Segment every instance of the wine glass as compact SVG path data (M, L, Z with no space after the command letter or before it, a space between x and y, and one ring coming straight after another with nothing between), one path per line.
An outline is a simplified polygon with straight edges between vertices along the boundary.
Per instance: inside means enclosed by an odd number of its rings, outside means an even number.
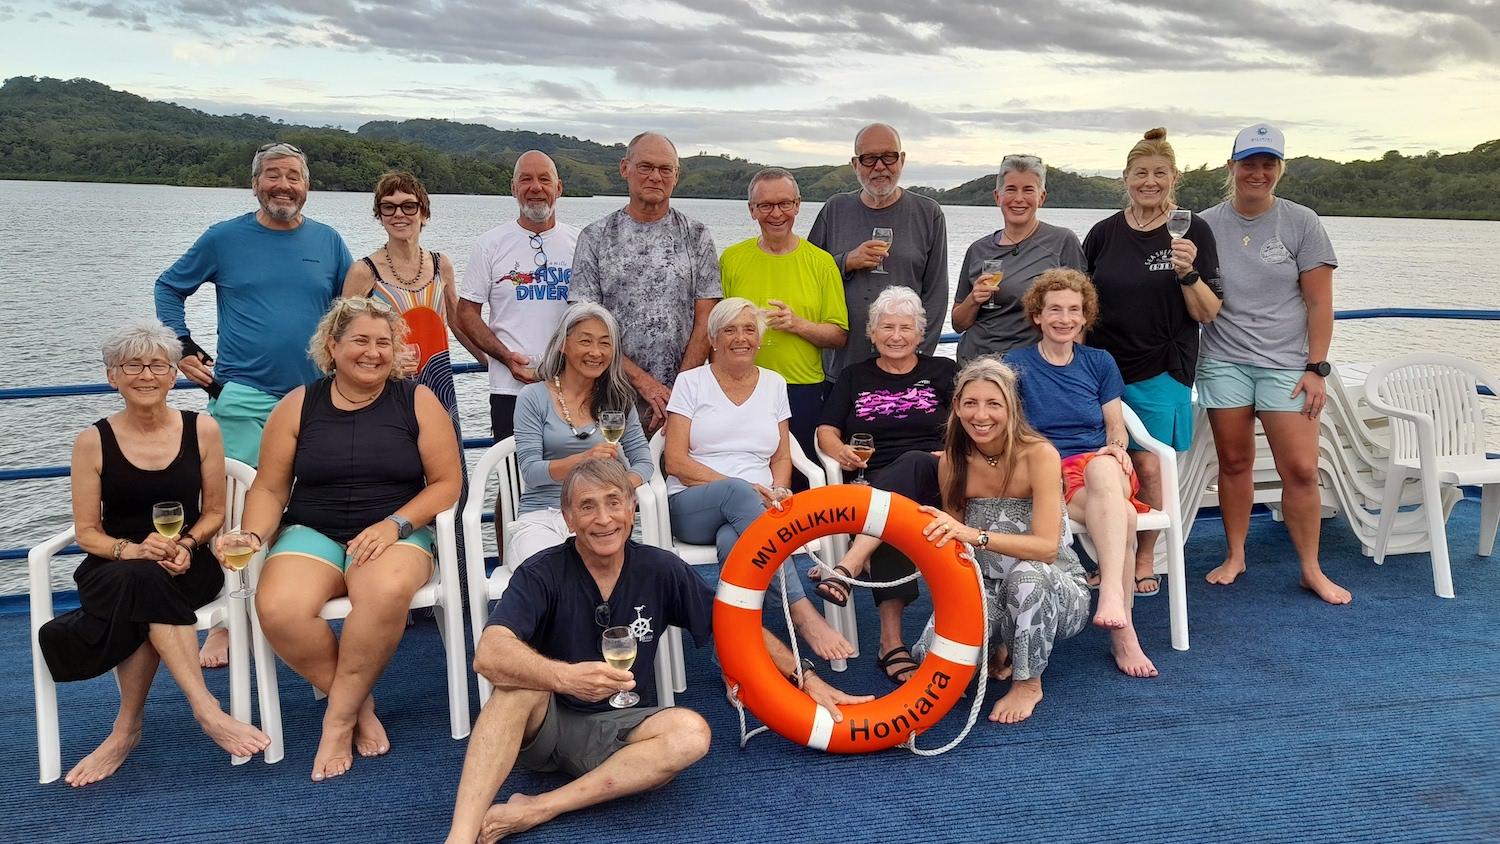
M873 435L860 433L851 436L849 443L850 449L863 460L867 462L875 452ZM865 468L861 467L857 476L850 483L860 485L871 485L865 477Z
M886 227L874 227L871 239L885 243L888 246L893 243L893 229ZM874 274L889 274L889 271L885 270L883 266L883 257L880 262L870 271Z
M421 359L421 345L410 343L403 344L400 351L395 360L395 365L398 371L405 377L414 377L418 372Z
M522 366L523 374L529 379L535 380L537 368L544 353L532 351L521 351L520 354L527 358L528 362Z
M637 643L628 626L614 626L605 630L602 635L602 650L605 662L613 667L627 671L634 665L637 649ZM637 704L641 697L633 691L621 690L608 699L610 706L616 708L628 708Z
M256 592L248 584L246 569L255 552L253 547L251 534L238 530L233 530L224 534L220 541L220 548L225 564L239 575L240 587L230 593L230 597L238 599L251 598Z
M606 442L613 444L617 443L622 439L625 429L625 413L621 411L602 411L599 415L599 421L601 433Z
M165 501L153 505L152 512L152 519L157 532L166 537L171 538L176 537L183 527L184 523L184 509L182 503L175 501Z
M983 261L981 265L981 274L975 282L993 288L997 288L1003 279L1003 261L998 259ZM1000 305L996 302L994 293L982 306L983 309L999 309Z
M1190 210L1179 208L1168 212L1167 230L1172 239L1179 239L1185 236L1190 227L1192 214Z

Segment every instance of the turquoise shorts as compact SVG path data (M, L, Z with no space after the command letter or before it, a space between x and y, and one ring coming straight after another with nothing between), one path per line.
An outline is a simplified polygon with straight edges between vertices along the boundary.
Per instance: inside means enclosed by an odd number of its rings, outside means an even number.
M1200 358L1196 382L1199 401L1207 409L1222 409L1251 407L1260 411L1302 412L1306 397L1300 394L1293 398L1292 393L1303 376L1305 371L1272 368Z
M311 558L329 565L344 573L353 560L353 556L347 552L345 544L334 541L313 528L301 525L292 525L284 529L277 538L268 553L267 558L281 554L293 554ZM429 557L433 556L435 544L432 527L426 526L413 532L409 538L398 540L397 544L408 545L424 551Z
M226 457L244 462L252 467L257 467L262 434L268 417L280 399L274 396L233 382L224 384L219 396L210 400L207 407L209 413L220 426Z
M1190 448L1193 436L1192 390L1175 379L1167 372L1146 380L1126 385L1121 399L1137 414L1152 437L1180 452L1185 452ZM1132 440L1131 450L1143 450Z

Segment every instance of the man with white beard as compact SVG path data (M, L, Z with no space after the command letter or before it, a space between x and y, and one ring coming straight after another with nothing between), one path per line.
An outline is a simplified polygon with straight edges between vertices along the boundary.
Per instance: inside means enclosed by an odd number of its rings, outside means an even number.
M567 307L573 257L580 228L555 221L555 205L563 190L555 165L548 155L535 150L520 155L513 168L512 191L520 210L517 219L494 228L479 237L470 254L459 293L458 324L489 355L491 429L496 442L512 435L516 398L522 387L537 380L531 374ZM487 323L480 310L486 302L490 306Z

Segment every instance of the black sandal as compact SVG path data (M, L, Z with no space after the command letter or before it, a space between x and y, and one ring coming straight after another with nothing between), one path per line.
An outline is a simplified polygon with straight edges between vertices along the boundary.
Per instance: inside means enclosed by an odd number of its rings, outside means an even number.
M833 567L834 574L826 575L822 578L814 590L819 597L840 607L847 606L851 593L852 586L847 578L853 577L852 573L846 568L841 565L837 565Z
M899 646L878 657L877 665L888 680L897 685L901 685L917 670L920 665L911 655L907 647ZM896 669L894 673L890 670L894 667Z

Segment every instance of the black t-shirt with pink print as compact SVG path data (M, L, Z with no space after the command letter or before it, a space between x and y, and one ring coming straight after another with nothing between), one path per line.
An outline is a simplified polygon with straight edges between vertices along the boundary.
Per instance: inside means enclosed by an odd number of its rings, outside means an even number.
M875 358L844 368L824 405L820 424L838 428L845 442L856 432L873 435L876 451L870 461L870 469L882 469L910 450L938 451L943 448L943 424L948 417L957 365L951 358L919 356L915 367L908 373L898 375L881 370Z

